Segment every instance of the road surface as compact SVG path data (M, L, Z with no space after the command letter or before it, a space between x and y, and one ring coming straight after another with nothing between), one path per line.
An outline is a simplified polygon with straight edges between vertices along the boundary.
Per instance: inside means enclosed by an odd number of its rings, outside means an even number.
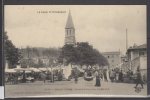
M35 96L47 96L64 95L70 95L74 94L76 95L80 95L85 96L83 95L88 94L87 96L95 95L100 96L115 95L119 96L123 95L130 96L132 95L133 96L137 95L142 96L146 96L147 94L147 87L148 86L144 85L144 89L141 89L141 91L137 91L136 93L134 86L135 86L135 84L121 83L117 83L107 82L101 81L101 87L95 87L95 80L91 81L86 81L82 78L81 77L76 85L74 81L75 80L67 81L57 81L53 83L49 82L44 83L41 81L37 81L33 83L22 83L15 85L5 85L5 96L8 97L18 97Z

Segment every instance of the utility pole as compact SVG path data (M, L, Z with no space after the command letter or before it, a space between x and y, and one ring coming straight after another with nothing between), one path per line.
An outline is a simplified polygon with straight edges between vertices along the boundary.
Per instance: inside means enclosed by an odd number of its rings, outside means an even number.
M30 63L29 59L30 61L29 51L30 53L30 48L31 47L27 46L27 55L28 61L27 68L29 68L29 64L30 66L29 62Z
M126 52L128 49L128 31L126 27ZM129 61L129 58L127 58L129 63L129 68L131 71L131 61Z
M128 31L126 27L126 52L128 48Z

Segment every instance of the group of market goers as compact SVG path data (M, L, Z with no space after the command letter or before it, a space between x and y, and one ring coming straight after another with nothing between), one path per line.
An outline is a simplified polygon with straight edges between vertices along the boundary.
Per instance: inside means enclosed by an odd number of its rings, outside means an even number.
M124 78L124 76L122 70L117 71L117 72L113 69L109 71L109 77L112 83L113 81L114 83L114 79L115 80L119 82L123 82ZM134 88L138 88L137 87L140 83L142 90L144 87L143 88L144 81L142 75L140 71L139 67L138 67L135 74L135 84L136 84ZM97 71L95 72L96 80L95 86L101 86L101 82L100 82L102 78L101 77L102 73L101 75L100 71ZM104 76L104 80L107 81L108 81L106 76L105 78ZM129 75L133 75L132 71L128 71L132 74Z
M50 80L50 82L54 82L56 80L61 81L63 78L63 73L62 71L64 70L54 70L51 72L52 71L47 71L33 72L35 71L28 72L24 71L13 73L8 73L5 75L5 79L6 83L15 84L21 83L32 82L39 80L40 81L44 81L45 84L46 80Z
M56 70L51 72L49 71L42 71L39 73L34 72L28 73L27 73L24 71L20 73L11 73L7 74L5 78L7 78L6 82L10 82L10 84L17 84L21 82L25 83L26 82L28 81L33 82L37 80L41 80L45 83L48 79L50 81L48 82L60 81L64 80L63 70ZM101 80L108 81L107 76L107 70L93 70L95 71L89 70L85 70L84 74L82 75L85 77L91 77L91 79L95 78L95 86L96 86L100 87L101 85ZM113 69L109 71L109 78L111 81L112 82L116 81L116 80L120 82L123 82L123 75L124 77L122 70L117 71L117 72ZM79 73L80 73L78 69L76 68L75 67L72 71L72 72L69 78L74 80L75 83L78 83ZM141 73L139 69L140 68L137 68L137 72L135 73L136 75L136 84L135 88L139 85L137 84L141 84L142 89L143 87L143 82Z

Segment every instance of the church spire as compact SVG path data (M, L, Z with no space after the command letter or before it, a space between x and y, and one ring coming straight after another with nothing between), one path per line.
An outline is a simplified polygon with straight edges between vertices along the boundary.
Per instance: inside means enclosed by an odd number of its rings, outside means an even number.
M76 44L75 35L75 30L74 25L72 19L71 13L69 9L69 12L67 22L65 28L65 44L69 44L74 45Z
M71 13L69 9L69 12L67 22L65 28L74 28L74 24L73 23Z

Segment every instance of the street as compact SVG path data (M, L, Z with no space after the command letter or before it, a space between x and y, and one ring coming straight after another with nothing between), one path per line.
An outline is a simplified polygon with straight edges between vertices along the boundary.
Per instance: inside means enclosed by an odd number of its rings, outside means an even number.
M90 95L99 95L97 96L104 95L118 95L116 96L123 95L128 95L128 96L132 95L146 96L147 94L147 87L148 86L144 85L144 89L141 89L141 91L136 92L134 87L135 85L136 84L121 83L117 83L107 82L101 81L101 87L95 87L95 80L91 81L86 81L82 78L81 77L76 85L73 79L70 81L57 81L53 83L49 82L44 83L43 81L37 81L33 83L22 83L15 85L5 85L5 97L13 97L18 96L16 97L34 96L46 96L63 95L74 94L85 95L89 94ZM140 85L139 86L140 88Z

